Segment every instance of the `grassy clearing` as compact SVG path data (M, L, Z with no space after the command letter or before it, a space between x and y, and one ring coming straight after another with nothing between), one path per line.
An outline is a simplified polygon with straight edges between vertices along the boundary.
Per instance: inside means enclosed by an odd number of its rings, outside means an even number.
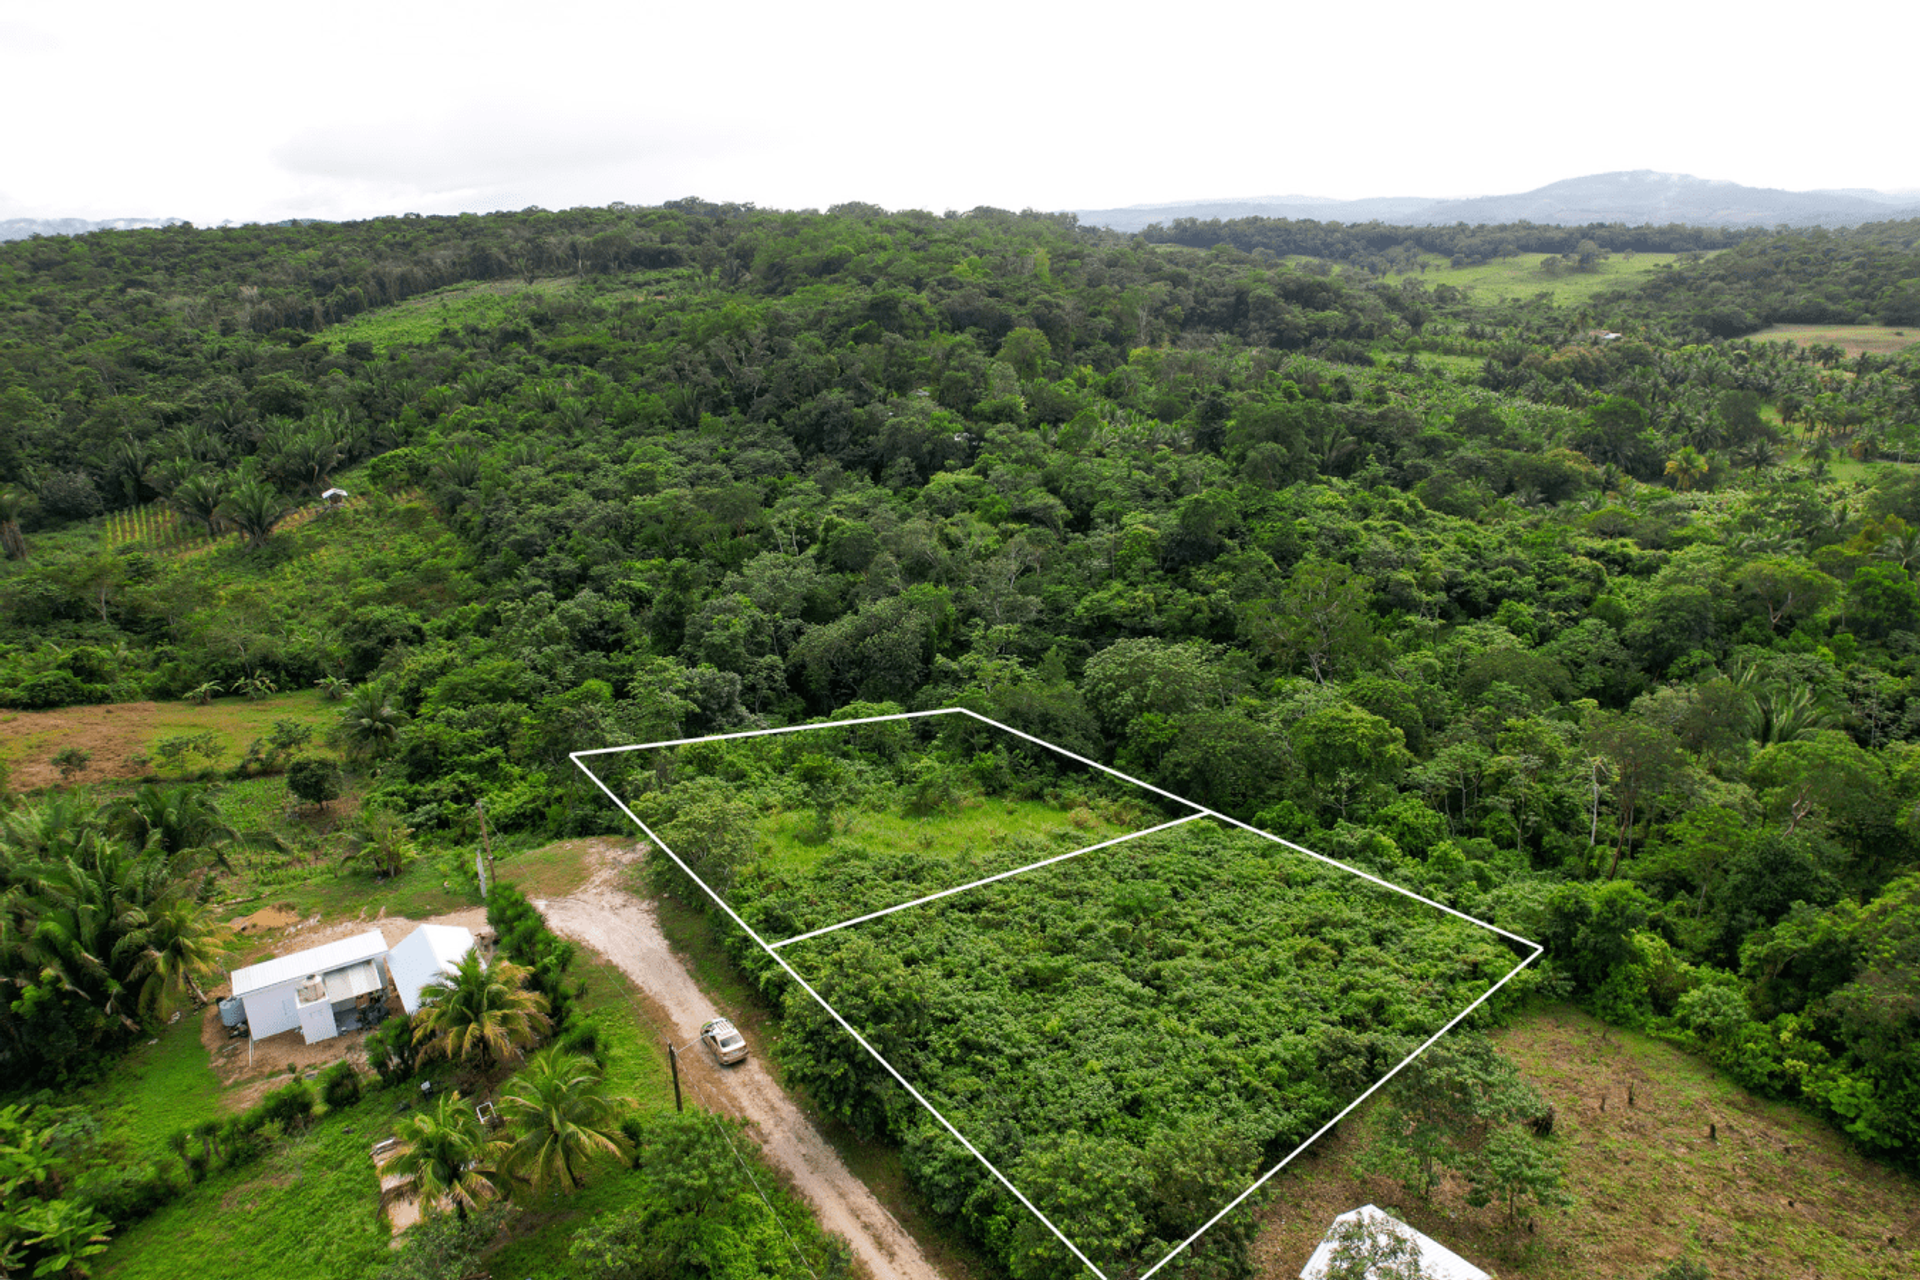
M511 882L530 898L557 898L573 893L588 881L596 847L603 841L589 838L561 841L518 851L496 850L496 874L504 881Z
M828 841L815 841L809 834L815 825L810 812L791 811L773 816L759 828L765 850L762 861L779 869L801 870L819 862L835 844L855 844L879 850L903 850L948 859L990 850L1018 841L1059 842L1064 849L1090 845L1151 824L1122 807L1082 808L1067 810L1036 800L975 799L965 801L955 810L923 817L909 817L887 812L862 811Z
M476 326L484 329L505 324L548 298L572 294L599 300L664 296L695 284L700 276L695 268L636 273L623 279L599 277L587 282L574 275L537 279L530 284L522 279L479 281L446 287L385 308L367 312L322 331L315 339L336 351L353 342L367 342L380 352L396 346L429 344L437 340L442 330Z
M443 288L385 308L370 311L322 331L315 339L338 351L353 342L370 342L378 352L395 346L431 343L445 329L459 329L466 325L497 326L542 297L564 292L578 285L573 278L556 278L528 283L518 279L476 282Z
M92 753L92 763L73 780L80 785L144 776L159 769L155 748L165 738L213 733L220 749L214 766L227 767L239 762L251 741L269 736L276 720L289 720L312 727L315 738L304 751L309 754L329 755L320 739L338 717L340 704L325 701L320 692L306 690L270 695L258 700L227 696L202 705L186 702L140 702L70 707L52 711L0 711L0 760L12 768L15 786L24 790L61 783L49 760L62 747L77 746Z
M1859 1279L1920 1274L1920 1247L1911 1226L1920 1216L1920 1180L1862 1158L1833 1128L1793 1107L1762 1100L1737 1087L1709 1065L1653 1038L1610 1028L1568 1005L1533 1010L1493 1038L1556 1109L1556 1141L1567 1158L1575 1207L1563 1213L1530 1215L1537 1229L1508 1228L1499 1209L1469 1210L1459 1188L1443 1188L1431 1204L1407 1195L1395 1181L1358 1174L1353 1163L1367 1128L1365 1119L1322 1141L1277 1180L1275 1200L1262 1214L1257 1263L1268 1274L1297 1274L1334 1215L1371 1200L1508 1280L1608 1280L1649 1275L1676 1258L1700 1261L1716 1276L1810 1275Z
M166 1141L170 1134L220 1114L219 1098L224 1088L211 1068L207 1052L200 1037L200 1012L189 1009L151 1043L136 1047L117 1062L111 1075L74 1093L72 1104L84 1107L105 1131L118 1136L130 1166L168 1155Z
M1480 356L1440 354L1422 351L1413 353L1375 350L1374 355L1375 367L1403 371L1409 354L1413 355L1420 372L1437 372L1446 377L1478 377L1485 365L1485 358Z
M1474 266L1452 268L1436 254L1427 258L1431 265L1427 272L1396 273L1387 277L1393 284L1412 278L1432 289L1446 283L1469 293L1476 301L1527 300L1545 292L1557 306L1585 305L1601 292L1630 287L1680 258L1677 254L1640 253L1632 256L1614 254L1589 273L1569 269L1551 276L1541 266L1543 255L1527 254Z
M1775 325L1751 335L1752 341L1789 342L1802 346L1827 345L1841 347L1849 357L1864 354L1893 354L1920 345L1920 329L1870 325Z
M374 1090L353 1107L327 1115L308 1133L284 1142L255 1166L218 1173L151 1217L119 1233L97 1264L96 1275L121 1280L173 1280L188 1274L200 1280L351 1280L372 1275L389 1259L389 1232L376 1213L380 1189L369 1155L370 1144L388 1130L396 1094Z

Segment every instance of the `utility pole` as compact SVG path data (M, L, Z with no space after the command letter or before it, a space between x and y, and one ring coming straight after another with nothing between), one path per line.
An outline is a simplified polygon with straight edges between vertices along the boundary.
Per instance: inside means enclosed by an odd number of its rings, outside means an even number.
M487 864L487 879L489 886L497 882L495 872L494 857L491 849L490 836L485 817L483 800L477 800L475 807L479 820Z
M683 1111L680 1081L677 1062L677 1051L670 1041L668 1045L677 1113Z

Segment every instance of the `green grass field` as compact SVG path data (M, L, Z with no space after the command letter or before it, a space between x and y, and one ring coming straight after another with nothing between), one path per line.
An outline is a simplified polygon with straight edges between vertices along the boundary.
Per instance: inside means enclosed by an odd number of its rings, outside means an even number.
M121 1142L128 1164L141 1164L166 1155L168 1135L222 1114L220 1099L225 1089L211 1069L208 1055L199 1035L199 1012L189 1009L175 1023L165 1028L153 1043L137 1046L116 1064L114 1072L77 1092L72 1103L85 1107L100 1127Z
M478 282L452 286L414 297L398 304L365 313L321 331L316 340L338 351L353 342L369 342L382 353L390 347L433 342L443 329L459 329L467 325L486 327L500 324L541 296L563 292L578 285L572 277L535 281L531 286L519 279Z
M922 818L883 812L861 811L828 842L811 839L812 815L804 811L788 811L764 821L759 832L769 851L763 862L780 869L802 869L816 864L834 844L856 844L878 850L903 850L944 858L986 851L1012 843L1065 842L1063 848L1096 843L1155 822L1143 816L1137 821L1123 821L1128 815L1083 808L1067 811L1040 800L968 800L955 810Z
M1749 336L1754 341L1791 342L1801 346L1828 345L1841 347L1850 357L1866 353L1891 354L1920 346L1920 329L1870 325L1775 325Z
M528 283L522 279L480 281L450 286L357 316L319 332L315 340L339 351L351 342L368 342L380 353L392 347L433 342L443 330L472 326L495 327L526 311L545 298L576 293L596 299L634 298L678 292L696 281L698 273L689 268L641 273L628 277L597 277L587 283L577 276L549 277Z
M1554 1143L1567 1158L1572 1209L1550 1212L1527 1208L1512 1226L1499 1207L1467 1208L1462 1185L1444 1183L1431 1201L1408 1194L1397 1181L1364 1171L1358 1159L1372 1122L1371 1103L1275 1180L1274 1201L1261 1211L1255 1263L1262 1274L1295 1276L1335 1214L1371 1201L1507 1280L1611 1280L1652 1276L1676 1258L1701 1262L1712 1277L1813 1276L1865 1280L1920 1273L1920 1253L1911 1230L1920 1208L1920 1179L1862 1155L1832 1126L1798 1108L1750 1095L1702 1059L1646 1035L1607 1026L1571 1005L1536 1006L1493 1034L1497 1046L1556 1109Z
M117 1280L173 1280L186 1275L198 1280L354 1280L374 1274L390 1255L388 1230L377 1214L379 1183L369 1153L372 1141L385 1132L393 1112L394 1094L375 1090L349 1109L324 1116L308 1133L286 1140L253 1166L218 1173L148 1219L118 1233L94 1273Z
M1529 299L1546 292L1558 306L1583 306L1600 293L1630 287L1680 258L1677 254L1639 253L1630 258L1615 253L1590 273L1568 269L1552 276L1542 269L1542 254L1525 254L1476 266L1451 268L1437 255L1430 255L1427 272L1397 273L1386 278L1394 283L1413 278L1431 289L1446 283L1462 290L1479 302Z

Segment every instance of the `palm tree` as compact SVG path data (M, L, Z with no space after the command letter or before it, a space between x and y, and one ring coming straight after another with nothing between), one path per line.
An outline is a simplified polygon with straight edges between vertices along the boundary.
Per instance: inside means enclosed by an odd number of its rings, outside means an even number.
M205 528L209 537L217 536L222 505L227 496L222 476L204 472L189 476L175 485L167 499L169 505L183 517L200 522Z
M501 958L485 965L476 951L470 951L450 973L421 989L422 1007L415 1019L414 1040L426 1057L438 1054L460 1062L476 1056L483 1071L513 1048L525 1048L550 1028L545 997L525 986L530 971Z
M452 1205L463 1222L469 1210L499 1197L494 1166L497 1144L491 1143L472 1108L463 1104L458 1090L443 1095L431 1110L418 1111L402 1122L396 1135L403 1144L382 1171L412 1177L424 1211L434 1209L444 1202Z
M370 805L362 808L354 825L347 834L348 851L343 862L364 862L377 874L384 877L396 875L403 869L412 852L410 837L413 832L393 811L377 806Z
M383 684L373 683L360 685L352 690L339 721L338 736L348 755L358 758L378 757L390 749L409 717L397 707Z
M178 857L189 852L201 852L226 867L225 849L240 842L240 834L226 822L220 808L205 789L185 784L162 786L146 784L133 794L108 803L100 812L110 831L139 849L157 851L172 859L176 875L193 868Z
M1677 454L1665 464L1665 473L1673 478L1679 492L1687 492L1696 486L1710 472L1711 460L1690 444L1681 448Z
M233 932L214 917L215 907L181 896L165 899L148 912L135 974L141 981L137 1004L150 1018L163 1015L166 1005L184 992L192 994L196 1007L204 1006L208 999L200 983L220 970L222 958L233 943Z
M517 1133L504 1152L501 1165L529 1182L535 1191L545 1191L561 1180L570 1191L581 1186L580 1170L598 1155L622 1155L629 1147L619 1128L620 1113L632 1100L607 1096L600 1069L593 1060L555 1045L542 1050L508 1083L500 1097L500 1110Z
M262 545L275 527L290 511L288 501L270 484L256 478L244 478L234 486L220 505L219 514L240 533L246 542L254 546Z

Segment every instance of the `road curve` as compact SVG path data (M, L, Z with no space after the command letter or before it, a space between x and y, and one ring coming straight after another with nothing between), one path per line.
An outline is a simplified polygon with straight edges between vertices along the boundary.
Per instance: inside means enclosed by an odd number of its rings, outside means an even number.
M874 1280L942 1280L916 1243L860 1180L852 1176L834 1151L755 1056L724 1070L697 1048L680 1056L683 1082L694 1096L688 1100L749 1120L757 1132L768 1160L785 1173L815 1210L822 1226L848 1239L855 1257ZM563 898L533 901L555 932L597 950L638 985L656 1007L646 1016L667 1019L677 1045L695 1041L701 1024L717 1013L660 931L653 904L618 887L623 865L610 859L583 888Z

